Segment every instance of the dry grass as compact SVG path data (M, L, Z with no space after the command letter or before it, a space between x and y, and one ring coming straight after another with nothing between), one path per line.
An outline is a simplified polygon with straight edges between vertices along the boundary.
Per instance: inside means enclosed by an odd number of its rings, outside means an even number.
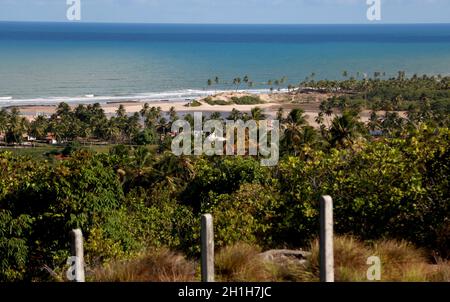
M366 263L369 256L378 256L381 261L381 281L406 282L412 281L421 282L429 281L434 282L450 282L450 263L442 260L437 260L432 264L425 251L404 241L382 240L368 244L349 236L337 236L334 243L335 255L335 281L346 282L354 281L361 282L367 282L367 271L370 265ZM259 256L261 250L257 247L242 243L227 247L217 252L215 258L216 280L226 282L247 282L288 281L300 282L307 281L319 281L319 245L318 240L313 240L310 246L311 255L307 264L300 264L296 261L268 262ZM172 282L199 281L199 266L179 254L174 253L166 249L151 250L135 260L123 262L114 262L104 267L93 270L91 276L92 281L121 282Z
M227 247L219 251L215 259L215 267L218 281L229 282L247 282L258 281L262 282L267 281L272 281L273 279L269 269L262 259L258 255L261 250L257 247L251 246L247 244L240 243L233 246Z
M123 262L113 262L101 268L93 269L92 276L93 281L102 282L185 282L196 281L195 274L196 270L196 266L193 262L186 260L183 256L165 249L159 249L150 251L135 260Z
M335 237L334 245L335 263L335 277L336 281L360 281L366 278L367 265L366 264L367 258L371 256L370 250L362 243L350 236L344 236L342 237ZM319 260L320 256L319 253L319 240L315 240L311 242L310 247L311 256L306 269L310 273L308 278L303 281L319 281L320 271Z
M334 246L335 252L335 280L343 282L354 281L358 282L367 281L366 273L369 267L366 263L368 257L373 256L379 257L381 261L381 281L386 282L415 282L438 281L450 281L450 263L441 261L437 264L432 264L428 261L425 251L417 248L411 244L405 241L387 240L381 240L371 244L366 244L350 236L340 236L335 238ZM312 277L308 281L315 281L319 280L319 244L317 239L311 243L311 249L312 255L307 269Z

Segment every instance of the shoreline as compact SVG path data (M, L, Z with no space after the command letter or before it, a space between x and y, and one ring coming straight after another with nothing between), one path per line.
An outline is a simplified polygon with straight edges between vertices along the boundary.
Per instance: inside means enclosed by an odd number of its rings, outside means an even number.
M183 101L179 100L155 100L151 99L129 100L115 100L101 103L97 102L92 102L88 104L99 103L107 116L112 117L122 104L128 114L133 114L140 111L146 103L151 107L160 107L162 112L167 113L173 106L179 114L183 115L196 112L201 112L208 115L214 112L218 112L224 116L230 113L234 109L248 113L254 108L259 106L269 118L274 118L279 108L283 108L286 115L291 109L299 108L304 110L308 124L316 128L320 126L315 121L320 111L319 106L321 101L328 98L331 95L320 93L291 93L279 92L271 94L254 94L246 92L228 92L224 93L219 93L210 97L220 100L229 100L233 97L252 96L258 96L264 103L259 104L245 105L228 104L226 105L210 105L205 102L205 98L197 98ZM38 115L50 116L55 112L58 104L32 104L34 105L12 106L8 108L18 108L23 116L32 122ZM368 122L370 115L370 110L365 110L361 112L361 121ZM190 107L186 106L195 100L201 102L202 106ZM79 105L89 105L87 104L81 104L69 103L72 109ZM330 121L334 116L325 119Z
M121 101L104 103L100 104L105 113L105 115L109 117L113 116L120 105L123 105L128 114L133 114L140 111L146 102L151 107L160 107L162 112L166 113L169 112L170 108L174 107L178 114L183 115L196 112L201 112L208 115L214 112L218 112L225 117L234 109L249 113L254 107L260 107L269 118L274 118L279 108L283 108L286 114L291 110L295 108L300 108L304 110L307 122L311 126L315 128L319 128L316 119L320 111L319 109L320 101L297 103L284 102L273 100L269 100L262 104L248 105L238 105L234 104L224 105L210 105L202 101L204 99L199 99L203 105L196 107L185 107L191 101L160 101L150 100L128 101ZM37 105L27 106L16 106L24 117L31 121L39 115L49 116L56 111L57 105ZM361 113L361 122L369 122L370 110L363 110ZM225 97L235 96L237 93L225 94ZM263 99L267 98L267 95L256 95ZM326 118L326 122L330 122L334 115L330 117ZM72 109L79 105L70 104ZM248 95L250 94L238 93L238 95ZM224 94L218 96L224 97Z

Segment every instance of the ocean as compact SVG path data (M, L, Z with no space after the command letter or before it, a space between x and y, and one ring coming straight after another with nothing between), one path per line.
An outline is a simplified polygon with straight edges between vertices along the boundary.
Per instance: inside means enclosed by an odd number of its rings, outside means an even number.
M382 25L223 25L141 24L42 23L0 22L0 106L20 104L48 104L60 102L96 102L145 99L160 100L181 100L210 94L216 91L238 89L251 89L243 83L238 88L232 84L233 78L248 75L254 84L251 90L262 91L268 90L267 81L287 77L286 84L296 85L314 72L316 79L341 79L344 70L353 75L365 73L369 75L376 71L385 72L387 77L396 75L397 71L404 70L409 74L450 74L450 24ZM207 80L217 76L221 82L208 87Z

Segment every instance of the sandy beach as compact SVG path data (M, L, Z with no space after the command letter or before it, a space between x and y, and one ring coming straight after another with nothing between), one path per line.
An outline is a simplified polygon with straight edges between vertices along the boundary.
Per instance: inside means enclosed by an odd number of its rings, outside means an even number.
M141 110L146 103L151 107L160 107L163 112L167 112L173 107L181 115L197 112L201 112L207 114L218 112L225 116L234 109L244 112L250 112L253 107L261 107L268 116L274 117L279 108L283 108L286 114L291 110L295 108L300 108L304 110L309 124L315 127L319 127L315 120L320 110L319 109L320 102L330 97L330 94L314 93L284 93L262 94L257 95L240 92L228 92L222 93L212 96L213 99L218 100L230 101L232 97L239 97L251 95L254 96L259 96L264 103L255 105L238 105L234 104L224 105L210 105L204 101L204 98L196 100L203 105L194 107L189 107L190 101L165 101L145 100L108 102L101 105L107 116L113 116L121 104L123 105L127 113L132 114ZM46 105L18 106L23 116L32 121L36 116L43 115L50 115L55 112L57 105ZM361 120L367 122L370 116L370 111L365 110L361 114ZM79 104L70 104L73 109Z

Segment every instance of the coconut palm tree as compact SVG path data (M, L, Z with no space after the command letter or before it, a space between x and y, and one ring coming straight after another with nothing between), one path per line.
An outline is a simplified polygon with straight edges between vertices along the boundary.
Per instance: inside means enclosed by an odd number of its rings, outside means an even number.
M209 80L208 78L207 83L208 88L210 88L212 85L213 82L210 78Z
M236 87L236 90L237 92L241 83L241 79L242 78L238 77L234 79L233 78L233 83Z
M307 124L306 119L304 115L304 111L301 109L293 109L289 114L282 125L284 130L284 134L282 139L281 144L283 148L282 149L289 154L296 156L300 153L302 142L302 135L303 127Z
M146 117L148 113L150 108L149 109L149 105L150 104L146 103L142 106L144 107L140 110L140 114L142 118L145 118Z
M274 83L275 87L276 85L277 87L278 92L280 89L280 80L275 80Z
M25 118L20 116L20 110L16 108L13 108L8 115L8 120L7 120L5 137L7 142L16 143L20 143L22 140L22 135L26 133L27 129L28 129L29 123Z
M172 123L177 120L179 119L176 111L174 106L172 106L169 110L169 114L171 124Z
M273 92L273 81L272 80L268 80L267 85L268 87L269 85L270 92Z
M242 113L238 110L234 108L233 108L230 114L227 118L227 120L231 120L236 121L240 119L242 119Z
M30 135L35 137L38 139L45 139L48 132L48 130L47 132L49 126L48 119L41 115L31 122L30 127Z
M266 116L263 112L263 110L259 107L255 107L251 109L251 119L255 120L256 121L263 120L267 117Z
M219 112L213 112L210 117L210 120L222 120L223 118L222 119L222 114Z
M329 136L331 147L346 147L353 144L355 138L360 132L361 128L361 124L358 122L357 117L354 113L349 111L345 111L342 116L336 116L333 120L329 131L330 137Z
M246 84L248 84L250 80L248 75L245 75L243 79L243 82Z
M219 82L219 78L217 75L214 79L215 86L216 86L215 92L217 95L217 85L218 87L220 80Z
M5 133L7 129L7 126L9 118L8 112L4 108L0 110L0 133Z

